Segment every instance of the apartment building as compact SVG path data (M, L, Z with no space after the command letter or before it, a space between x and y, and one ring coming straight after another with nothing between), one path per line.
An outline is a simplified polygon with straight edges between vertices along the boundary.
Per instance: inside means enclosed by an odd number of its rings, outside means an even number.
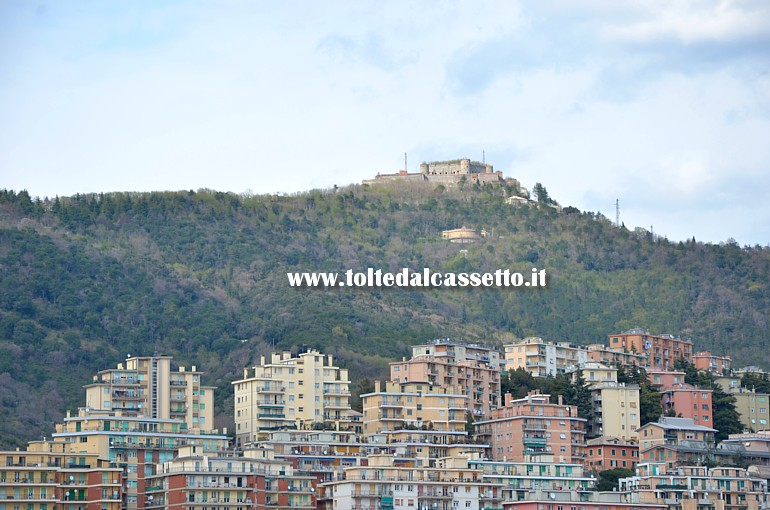
M586 457L584 463L585 468L592 471L600 471L618 468L634 469L639 460L639 443L633 440L626 440L616 437L604 436L588 440L586 446Z
M208 431L214 428L214 387L201 385L203 372L198 371L196 365L190 370L180 366L177 371L172 371L171 366L172 356L133 357L129 356L124 363L118 363L117 368L100 371L93 378L93 382L85 386L86 394L86 404L90 409L108 411L120 411L123 416L137 416L160 419L175 419L184 421L190 430Z
M673 368L676 360L681 358L689 362L693 362L692 342L669 335L654 335L640 329L634 329L622 333L609 335L609 349L621 349L628 352L642 353L647 356L646 368L650 368L667 370Z
M637 439L637 432L640 422L640 389L638 385L626 384L617 382L618 369L595 361L589 361L569 370L573 382L577 381L577 377L580 373L584 383L591 393L592 413L586 424L586 433L588 438L604 436L617 437L623 439Z
M663 409L664 413L675 413L683 418L689 418L698 423L709 426L713 423L712 390L702 389L696 387L685 383L681 383L668 387L664 387L660 389Z
M359 510L404 510L408 509L423 510L452 510L463 509L478 510L495 507L486 505L487 501L494 500L492 490L500 490L496 485L485 481L481 470L469 467L467 457L455 457L440 459L436 467L422 467L415 465L413 459L395 457L391 455L369 455L369 465L346 468L344 479L319 485L318 508L322 510L354 509Z
M610 366L635 367L644 367L648 365L648 355L642 351L642 353L630 351L626 351L621 348L615 348L609 347L603 344L591 344L586 346L588 353L588 357L590 360Z
M161 508L175 510L186 510L190 508L242 509L249 508L274 508L280 510L316 509L315 492L313 487L314 477L296 474L289 462L277 461L269 448L246 449L242 455L234 452L208 452L200 446L188 446L180 449L179 454L174 460L160 464L157 474L149 477L146 494L147 508Z
M294 356L287 352L272 354L269 363L263 355L259 365L244 370L242 379L233 381L236 431L236 444L242 446L264 439L269 431L283 429L310 429L318 425L327 425L339 430L349 430L356 421L350 405L350 383L347 370L334 365L332 355L325 356L314 349Z
M331 481L341 477L345 468L364 463L367 454L366 445L357 434L347 431L279 430L270 432L265 442L257 445L273 449L275 459L287 462L295 469L314 476L319 483Z
M511 344L506 344L504 348L505 356L505 370L511 371L521 368L536 377L554 376L558 373L564 373L568 370L588 361L588 351L584 348L564 342L556 343L548 342L536 337L529 337Z
M732 367L731 357L727 355L722 356L714 355L708 351L704 351L693 354L693 363L696 369L703 371L710 372L716 375L722 375L729 374Z
M684 465L694 465L714 461L719 457L733 457L734 453L716 448L715 439L716 430L703 425L697 424L690 418L676 418L663 416L656 422L650 422L639 428L639 463L665 463L667 469L672 469Z
M757 432L760 431L770 430L770 394L763 393L759 393L752 389L737 387L727 391L730 395L736 399L735 407L741 417L741 423L745 429Z
M553 490L537 490L526 494L520 501L506 501L503 505L503 510L552 510L556 509L585 510L670 510L666 504L647 503L639 502L639 497L633 492L620 493L616 492L604 492Z
M403 431L434 436L453 437L465 437L466 414L468 396L464 394L456 387L441 387L422 382L413 382L401 383L394 381L386 381L384 388L380 381L375 381L375 391L361 396L363 404L363 429L365 435L380 434L394 437Z
M595 480L591 475L586 473L582 465L578 464L561 463L554 460L553 456L543 455L534 460L523 462L513 462L491 461L477 455L470 455L468 462L469 467L482 470L484 480L498 486L498 490L492 490L490 496L497 493L498 500L489 502L484 508L500 508L502 503L527 499L531 494L542 490L589 491L593 490Z
M440 339L430 343L413 346L411 359L403 359L399 362L390 363L390 380L401 383L410 382L425 382L433 385L447 387L459 387L461 392L468 395L468 410L477 418L488 416L489 412L499 406L500 398L500 378L504 363L503 353L477 344L465 344L445 339Z
M724 440L720 445L725 447L728 446L735 448L749 465L753 467L761 468L764 475L770 475L770 450L770 431L764 430L755 432L746 432L739 434L730 434L728 439ZM770 476L765 476L769 480Z
M120 411L102 411L80 408L77 416L71 416L69 411L62 424L57 424L53 438L54 442L62 444L63 451L72 454L94 454L122 468L122 475L124 502L123 508L129 510L145 508L146 478L155 474L156 463L171 461L181 446L192 445L199 446L209 451L217 451L227 449L229 442L227 435L209 434L188 430L186 423L180 420L159 419L122 415Z
M672 387L683 384L685 381L685 372L680 371L649 369L647 372L647 378L651 385L659 392L665 388Z
M490 445L490 458L495 461L523 462L544 455L551 455L561 463L582 463L585 456L585 432L586 420L577 416L577 407L564 405L560 394L557 403L551 403L549 395L533 393L524 398L515 400L507 393L505 406L493 411L489 419L475 423L475 436L480 442Z
M767 508L767 480L748 476L745 469L730 467L718 467L710 468L698 465L681 466L674 469L667 467L666 463L645 463L638 465L636 476L619 479L619 491L637 494L641 502L664 504L670 509L695 510L709 509L720 510L759 510Z
M640 426L640 389L638 385L608 381L589 384L593 410L593 415L588 421L588 437L609 436L626 440L636 440L638 436L638 430Z
M48 510L76 508L86 510L117 510L121 509L122 491L121 469L95 454L73 454L64 452L63 445L48 441L36 441L30 443L26 451L0 451L0 509Z

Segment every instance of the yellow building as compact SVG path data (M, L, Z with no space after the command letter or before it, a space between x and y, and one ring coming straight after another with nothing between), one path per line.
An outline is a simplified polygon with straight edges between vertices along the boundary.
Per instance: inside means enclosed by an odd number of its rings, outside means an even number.
M466 435L465 428L466 421L467 397L456 387L441 387L422 382L399 383L394 381L387 381L383 389L379 381L375 381L375 392L361 395L363 406L363 426L364 434L384 434L407 430L425 430L434 433L442 433Z
M314 349L294 357L289 353L273 354L269 363L262 357L259 365L244 369L243 378L233 382L236 431L236 443L241 446L263 439L267 431L292 428L307 429L324 424L339 430L346 430L354 427L355 417L350 405L350 383L347 370L334 366L332 355L325 356Z
M640 389L638 385L626 384L614 382L598 382L590 385L595 418L599 418L598 423L591 428L591 436L609 436L627 440L637 440L640 423Z
M30 443L27 451L8 451L0 452L0 509L45 510L77 508L88 510L117 510L121 508L122 490L121 469L94 454L74 454L65 452L62 444L58 444L50 441L36 441Z
M618 383L617 378L618 369L595 361L589 361L570 371L574 382L580 369L585 386L590 390L593 412L587 423L587 437L609 436L626 440L637 440L637 430L640 425L640 389L638 385Z
M133 357L129 356L124 363L119 363L116 368L101 371L93 377L93 382L86 386L86 404L91 410L120 411L123 416L138 416L150 418L183 420L189 429L205 431L214 429L214 387L201 385L201 374L194 365L190 371L181 366L175 373L171 369L171 356Z
M511 344L504 345L505 357L505 370L511 371L521 368L536 377L554 376L558 373L564 373L588 361L588 353L586 349L566 342L552 343L537 337L529 337Z

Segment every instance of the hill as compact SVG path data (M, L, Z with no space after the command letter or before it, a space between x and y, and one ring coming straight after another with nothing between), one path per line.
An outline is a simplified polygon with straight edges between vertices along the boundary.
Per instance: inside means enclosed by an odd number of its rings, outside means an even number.
M770 249L691 241L673 243L644 231L616 227L603 216L569 207L560 212L550 207L507 205L504 199L512 190L490 185L453 189L391 185L386 187L356 186L284 196L244 196L207 190L153 193L114 193L32 201L27 193L0 190L0 447L14 446L49 433L67 409L83 405L83 386L97 370L112 367L128 355L171 354L179 364L196 364L207 372L206 382L217 386L218 427L231 424L232 396L229 383L248 365L273 350L295 350L306 345L335 355L355 378L385 376L388 362L408 354L409 345L439 337L475 340L497 345L516 337L534 336L580 344L602 342L613 332L640 327L655 333L671 333L693 339L696 349L732 354L737 364L770 365L770 353L765 347L770 329ZM396 272L403 267L449 271L493 271L499 267L528 272L534 267L547 269L549 277L547 289L375 290L289 288L286 272L339 271L371 267ZM464 226L491 233L475 244L454 245L441 239L441 231Z

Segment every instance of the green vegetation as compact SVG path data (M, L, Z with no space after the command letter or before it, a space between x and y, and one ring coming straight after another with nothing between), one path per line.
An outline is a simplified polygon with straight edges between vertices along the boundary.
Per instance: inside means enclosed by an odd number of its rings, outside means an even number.
M499 345L515 337L535 336L581 344L605 341L608 334L637 327L694 338L696 348L729 353L737 363L769 365L770 351L764 350L770 314L770 249L667 241L640 229L617 228L601 215L567 207L562 214L549 207L509 207L504 201L510 190L489 184L435 191L433 186L358 186L286 196L243 196L206 190L156 193L115 193L35 200L27 192L0 191L0 447L11 447L48 434L67 409L84 404L82 387L97 370L112 367L128 354L172 354L178 364L195 364L207 372L206 383L217 385L217 426L231 426L232 395L229 383L247 366L271 351L312 347L332 354L349 370L352 378L386 379L388 362L408 355L411 344L445 336ZM508 290L291 289L285 272L358 270L370 267L396 272L404 266L418 269L495 271L499 267L527 273L534 267L547 269L549 288ZM464 225L493 235L473 245L454 245L440 240L442 230Z

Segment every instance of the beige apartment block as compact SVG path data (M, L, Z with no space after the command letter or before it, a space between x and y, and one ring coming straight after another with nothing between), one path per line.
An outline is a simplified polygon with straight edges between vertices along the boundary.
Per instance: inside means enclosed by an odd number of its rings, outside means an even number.
M404 433L417 433L421 431L426 435L444 438L444 442L451 440L446 438L456 437L464 441L467 434L465 430L466 421L467 397L456 387L442 387L423 382L411 382L403 383L388 381L383 389L380 381L375 381L375 392L362 395L364 419L363 429L365 435L379 434L394 437Z
M505 356L505 370L511 371L521 368L536 377L554 376L559 373L564 373L588 361L588 352L585 348L570 344L566 342L552 343L536 337L529 337L511 344L506 344L504 348Z
M640 421L640 389L638 385L628 385L617 382L618 369L595 361L589 361L572 370L571 375L574 383L580 370L585 385L590 391L593 412L587 423L587 438L609 436L624 439L636 439Z
M557 403L551 403L550 396L533 392L523 399L513 400L510 395L506 395L506 405L492 412L491 417L487 420L475 423L475 436L481 442L490 445L491 459L495 461L521 462L545 455L551 455L560 463L582 463L585 456L585 434L586 420L578 417L576 406L563 405L560 394Z
M636 385L613 382L603 382L590 385L595 421L590 433L594 437L605 435L626 440L637 440L640 423L640 387Z
M26 451L0 451L0 509L47 510L77 508L87 510L117 510L121 508L122 492L121 469L94 454L73 454L64 452L62 445L47 441L36 441L30 443Z
M183 420L191 430L208 431L214 429L214 393L215 387L202 385L201 380L203 373L198 371L196 365L190 370L180 366L176 372L171 370L171 356L129 357L123 363L119 363L115 369L109 369L98 372L93 378L93 382L85 386L86 392L86 404L91 410L120 411L123 416L138 416L150 418Z
M737 387L727 391L730 395L736 399L735 407L741 417L741 423L746 430L757 431L761 431L770 430L770 394L758 393L752 389Z
M459 387L461 392L468 396L468 411L472 413L477 420L489 415L490 411L500 406L500 382L501 372L504 365L503 354L499 351L476 344L464 344L446 339L440 339L428 344L412 346L412 359L390 363L390 379L398 383L415 382L423 382L442 387Z
M259 365L244 369L243 378L233 382L236 431L236 443L241 446L264 439L269 431L283 429L310 429L316 427L329 427L339 430L348 430L356 427L357 419L350 405L350 383L347 370L334 366L332 355L326 356L314 350L293 356L288 352L272 354L269 363L263 355Z
M647 360L645 368L668 370L673 369L674 363L679 357L688 362L693 362L693 343L689 340L678 338L671 335L654 335L640 329L634 329L622 333L609 335L609 348L647 355Z

